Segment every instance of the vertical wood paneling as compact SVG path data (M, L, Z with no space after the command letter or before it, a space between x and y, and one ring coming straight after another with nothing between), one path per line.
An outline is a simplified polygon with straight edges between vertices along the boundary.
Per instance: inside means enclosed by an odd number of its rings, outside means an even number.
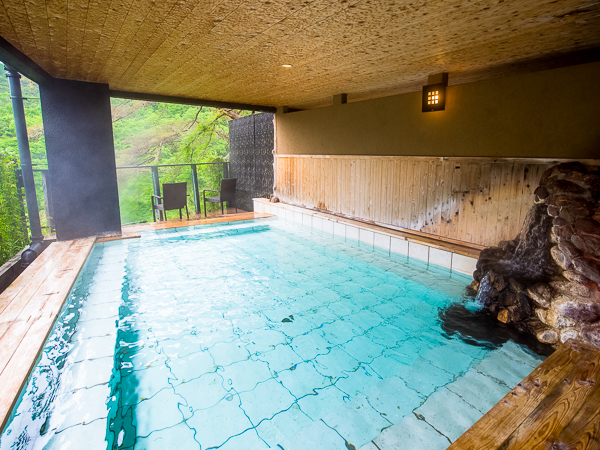
M277 193L282 201L400 227L452 239L485 246L494 245L500 241L515 238L533 202L533 193L544 170L551 165L547 162L457 158L448 159L408 157L320 156L286 156L277 158Z

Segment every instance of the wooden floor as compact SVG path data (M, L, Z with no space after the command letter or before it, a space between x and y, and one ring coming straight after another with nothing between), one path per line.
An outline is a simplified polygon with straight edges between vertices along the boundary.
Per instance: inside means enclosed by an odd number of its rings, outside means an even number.
M569 341L559 348L447 449L452 450L585 450L600 449L600 349L573 341Z
M124 238L131 234L136 234L142 231L147 231L161 229L165 229L182 227L207 224L229 222L269 217L272 215L262 213L248 212L238 210L241 212L236 213L234 212L223 215L214 215L206 219L202 216L198 215L188 220L186 219L172 219L167 221L143 223L144 224L127 225L122 227Z
M53 242L0 296L0 429L3 428L20 391L37 359L40 351L95 241L94 237L78 240Z

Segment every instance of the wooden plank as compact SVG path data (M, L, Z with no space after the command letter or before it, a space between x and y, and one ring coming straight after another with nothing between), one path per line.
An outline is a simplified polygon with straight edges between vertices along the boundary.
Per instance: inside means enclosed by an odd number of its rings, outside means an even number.
M485 230L485 237L482 243L489 246L497 244L496 237L496 224L498 220L498 211L500 200L502 170L503 168L502 164L491 164L490 181L490 191L488 207L488 212Z
M522 223L520 217L521 205L527 200L523 198L523 186L525 165L521 164L515 163L513 167L512 181L510 184L510 196L509 211L507 227L507 238L504 240L513 239L519 234Z
M74 247L74 241L65 241L68 245L63 252L56 254L54 260L45 265L53 266L49 274L41 272L37 274L42 278L41 283L37 283L37 288L22 291L19 296L19 302L13 302L14 308L8 307L2 315L2 323L8 326L0 338L0 375L16 348L38 316L49 296L53 294L61 285L61 279L65 271L69 271L69 264L76 251Z
M471 234L471 243L482 241L481 237L485 235L484 231L487 223L487 216L488 206L490 199L490 185L491 163L484 163L479 165L480 171L480 175L477 181L477 185L474 204L476 218L474 226L474 230Z
M465 229L464 240L467 242L472 242L477 239L479 231L477 228L477 214L478 214L476 202L478 197L479 185L479 181L481 177L481 166L478 164L469 164L470 173L466 206L465 211L466 217L464 217L464 225Z
M71 0L67 2L67 23L68 29L66 47L67 45L66 72L66 77L71 79L76 78L76 74L81 72L80 68L87 17L89 6L88 0Z
M356 215L357 188L357 160L350 160L351 167L350 172L350 191L349 195L350 199L350 203L348 213L349 217L355 217Z
M2 37L12 44L18 51L24 52L24 49L19 41L17 33L9 17L5 6L1 0L0 3L0 30L2 30Z
M67 3L62 0L46 0L48 23L52 52L52 57L54 68L53 76L61 78L65 78L67 73L67 17L68 13L67 8Z
M8 30L12 30L15 34L18 41L11 43L17 48L25 53L34 60L40 61L40 53L35 40L35 37L30 24L28 11L23 1L17 0L3 0L4 11L10 19L11 25Z
M395 188L397 177L397 161L393 161L389 164L385 164L388 169L387 187L388 185L388 204L386 210L388 212L388 216L386 218L386 223L392 223L394 215L394 211L395 201L394 197L395 195Z
M442 177L440 181L442 192L440 211L441 221L439 234L442 236L449 236L449 229L451 202L452 173L453 169L452 162L444 160L442 163Z
M427 194L429 174L429 161L422 161L420 164L420 169L421 175L419 183L419 193L418 206L417 208L418 214L416 230L423 231L423 227L425 223L426 219L427 211Z
M418 202L419 196L420 174L420 165L418 161L411 161L411 183L409 187L410 215L406 227L412 229L417 229L416 226L418 223Z
M368 217L368 210L367 206L368 196L368 182L367 178L368 170L368 161L364 159L360 159L361 166L361 170L360 174L361 178L361 185L362 189L360 189L361 194L360 197L360 216L358 217L364 218Z
M403 183L402 162L398 159L393 161L394 168L392 184L392 205L391 218L389 223L394 225L398 225L399 221L399 217L401 205L400 202L400 188Z
M501 177L499 197L499 202L497 222L495 226L496 229L494 241L496 243L503 240L512 239L516 236L509 237L509 223L511 195L511 186L513 174L514 164L503 164Z
M110 242L118 240L123 240L140 238L141 236L140 234L136 233L122 233L122 235L118 236L108 236L98 237L95 242L101 243L106 242Z
M8 418L9 413L18 398L18 394L25 383L64 303L95 241L94 237L68 242L68 249L59 255L60 259L50 274L45 278L44 283L32 294L27 311L23 311L13 323L18 324L19 338L15 339L12 326L11 332L4 335L0 340L0 384L2 388L0 392L0 419L3 428ZM26 321L26 331L22 333L23 325L20 321Z
M530 417L544 421L549 416L561 416L565 410L569 411L573 405L576 412L581 407L581 396L570 406L563 399L566 392L574 389L581 393L586 392L590 393L600 382L599 372L600 356L598 349L571 340L564 344L550 356L527 377L513 389L485 415L451 445L447 450L489 450L515 448L540 448L526 446L512 447L509 438L523 425L531 425ZM543 432L544 427L533 426L528 433L522 428L524 440ZM561 404L557 410L548 409ZM544 448L551 448L546 441ZM537 425L542 425L534 420ZM585 381L589 379L593 382Z
M555 448L579 449L584 450L596 450L600 449L600 407L600 384L597 384L593 393L589 396L584 404L573 418L560 432L554 441Z
M175 219L164 222L153 222L141 224L122 226L123 233L135 233L143 231L168 229L218 223L231 222L255 219L267 217L272 217L268 214L252 212L241 212L237 214L231 213L224 216L212 217L205 219L201 215L199 219L194 218L189 220L183 219L184 220Z
M458 213L457 220L457 232L456 236L460 241L466 241L467 231L466 223L468 218L468 201L470 182L472 175L472 164L468 163L461 164L461 176L460 189L457 198L457 209Z
M37 289L52 269L53 265L49 263L57 252L63 251L70 245L66 242L54 242L39 255L30 266L26 268L22 274L3 292L0 295L0 322L5 321L3 320L5 309L9 307L20 294L25 290Z
M371 213L369 217L372 220L376 220L380 217L382 202L382 161L371 160L371 182L370 197Z
M48 16L47 15L47 8L45 2L35 2L25 2L25 6L28 15L31 28L38 53L38 57L45 54L51 54L51 43ZM52 58L41 58L39 62L43 62L44 66L49 73L53 73L54 65ZM4 35L4 28L1 29ZM2 14L0 11L0 17ZM28 55L32 57L34 55Z
M571 377L564 378L561 383L541 401L535 409L514 431L502 445L505 450L518 450L522 449L541 450L552 448L549 444L553 443L565 427L572 422L573 418L588 400L591 394L597 389L596 380L600 380L600 359L590 361L582 361L577 365L578 371ZM590 417L580 418L586 424ZM600 404L596 404L597 409Z
M100 0L90 0L88 4L87 19L82 41L82 46L81 53L78 65L83 79L88 80L96 52L103 30L104 25L112 2Z
M449 234L454 237L458 237L460 231L458 228L458 217L460 205L460 199L462 171L462 164L454 163L452 171L452 183L450 203L449 226Z
M434 214L435 209L434 198L436 178L436 161L429 161L427 165L428 176L427 179L427 186L425 210L425 216L422 231L426 232L431 233L433 228Z
M344 187L345 191L344 196L345 203L344 206L345 214L351 215L352 205L351 199L352 189L352 179L353 161L349 160L345 160L345 180Z

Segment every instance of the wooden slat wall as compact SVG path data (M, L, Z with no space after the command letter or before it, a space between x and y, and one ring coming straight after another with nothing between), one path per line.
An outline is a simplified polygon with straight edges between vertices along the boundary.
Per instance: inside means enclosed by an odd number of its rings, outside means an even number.
M496 245L499 241L515 238L533 202L533 193L544 171L557 161L483 158L450 158L406 157L277 155L277 194L282 201L295 205L319 209L438 236L483 246Z

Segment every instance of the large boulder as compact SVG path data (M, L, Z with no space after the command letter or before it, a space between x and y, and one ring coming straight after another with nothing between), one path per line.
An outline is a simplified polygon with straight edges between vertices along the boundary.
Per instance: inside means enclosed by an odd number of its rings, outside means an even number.
M554 344L571 339L577 339L600 347L600 167L573 162L550 167L541 177L540 184L534 191L534 202L517 237L513 240L500 242L497 247L491 247L482 251L474 275L475 280L469 287L469 292L476 295L480 302L503 323L511 324L536 336L541 343Z

